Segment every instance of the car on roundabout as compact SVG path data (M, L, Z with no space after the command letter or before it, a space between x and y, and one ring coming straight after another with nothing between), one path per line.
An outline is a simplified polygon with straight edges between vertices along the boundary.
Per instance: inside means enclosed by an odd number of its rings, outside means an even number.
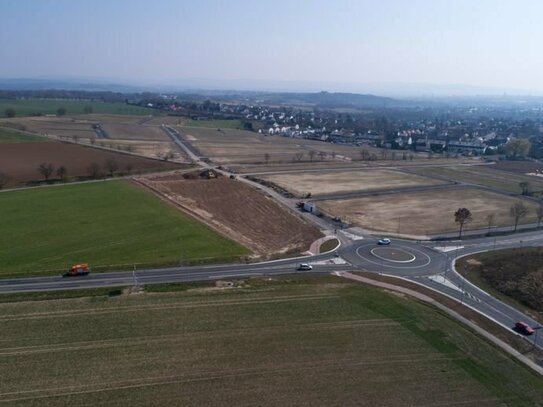
M377 243L379 245L389 245L391 244L391 240L388 238L381 238L383 239L379 239Z

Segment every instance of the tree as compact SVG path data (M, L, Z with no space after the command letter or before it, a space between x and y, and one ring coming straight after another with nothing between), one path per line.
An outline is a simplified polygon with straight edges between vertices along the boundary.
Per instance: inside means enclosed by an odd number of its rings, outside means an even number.
M116 172L118 168L118 164L116 160L113 158L107 158L105 162L105 168L108 170L110 178L111 176L112 178L115 172Z
M10 178L9 177L6 173L0 172L0 189L1 189L6 185Z
M54 171L54 166L50 163L43 163L38 166L37 171L44 177L45 181L47 181Z
M294 154L294 158L293 161L298 161L298 162L302 160L303 156L303 153L302 152L298 152Z
M16 111L12 108L8 108L6 109L5 110L5 116L9 118L11 118L15 117L16 113Z
M493 213L489 213L486 217L488 227L488 231L487 234L490 235L490 230L492 226L493 222L494 224L495 214Z
M66 115L66 108L62 107L59 107L57 110L57 116L62 116Z
M527 215L528 211L528 209L522 201L517 201L517 202L513 204L510 208L510 216L513 218L514 222L514 232L516 232L519 221Z
M532 192L532 187L530 182L526 181L518 183L520 188L521 188L522 194L523 195L527 196L531 196Z
M335 159L336 155L336 153L337 152L333 151L331 153L331 158L334 159Z
M320 161L324 161L327 155L326 152L322 151L321 150L318 154L320 159L322 160Z
M64 182L67 174L67 170L65 166L61 166L57 168L56 173L59 178Z
M131 174L131 173L133 169L133 165L131 163L127 163L125 167L125 169L127 173L127 174Z
M522 138L518 138L509 141L505 146L506 155L512 158L522 158L526 157L529 153L531 146L531 142L527 139Z
M368 160L370 155L368 150L364 149L360 150L360 155L362 160Z
M270 155L269 153L265 153L264 156L264 160L266 164L268 164L270 160Z
M538 221L537 226L539 229L542 219L543 221L543 202L539 202L539 204L536 209L536 213L537 219Z
M472 220L472 215L468 208L459 208L454 214L455 219L455 223L459 224L459 238L463 237L462 236L462 232L465 224L470 223Z
M316 152L314 150L310 150L308 153L309 158L311 162L313 161L314 157L316 154Z
M96 179L99 175L100 171L100 167L98 163L94 162L93 162L88 166L87 170L88 172L90 177Z
M84 108L84 112L85 114L89 114L93 113L93 107L91 106L85 106Z

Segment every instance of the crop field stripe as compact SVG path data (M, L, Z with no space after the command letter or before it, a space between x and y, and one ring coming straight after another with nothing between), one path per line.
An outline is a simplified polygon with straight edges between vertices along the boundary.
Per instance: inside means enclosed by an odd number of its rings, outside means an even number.
M105 386L97 389L81 390L76 390L77 387L82 388L94 386L102 386L106 383L76 386L73 391L57 393L53 395L40 395L33 397L16 398L0 400L0 402L10 402L14 401L66 396L99 392L104 392L125 389L183 383L194 381L208 381L220 379L253 375L267 376L285 372L297 372L316 369L334 369L357 366L394 365L409 364L416 362L427 362L458 359L458 357L447 357L443 355L422 355L418 354L407 358L403 356L374 358L367 360L348 361L335 359L323 360L316 362L296 362L296 365L287 363L285 366L279 367L251 368L228 369L216 371L208 371L196 372L189 375L149 377L120 381L117 386ZM0 397L65 390L71 386L62 386L64 387L27 390L15 392L0 393ZM130 384L128 383L140 381L141 383ZM189 376L203 376L204 377L186 377ZM113 384L109 380L107 384Z
M187 333L172 335L150 336L122 338L103 340L60 343L49 345L35 345L20 347L0 348L0 357L4 357L35 354L39 353L73 351L87 349L94 349L107 348L119 346L132 346L145 345L153 343L159 343L176 342L188 339L206 339L213 338L234 337L248 334L260 336L277 332L277 326L271 326L269 327L245 328ZM364 327L369 327L374 328L378 327L391 328L400 326L397 321L389 320L359 320L357 321L346 321L334 323L319 323L298 325L294 327L285 328L289 332L294 332L324 330L343 330Z
M86 309L78 311L59 311L47 313L33 313L24 315L8 315L0 316L0 321L8 321L30 319L48 318L55 317L71 317L78 314L89 315L94 315L125 312L136 312L148 310L179 309L188 309L209 307L231 305L249 305L301 301L339 298L339 295L327 294L322 295L290 296L267 299L257 299L225 301L219 301L192 303L190 304L182 303L163 305L134 306L118 307L109 310L97 309Z

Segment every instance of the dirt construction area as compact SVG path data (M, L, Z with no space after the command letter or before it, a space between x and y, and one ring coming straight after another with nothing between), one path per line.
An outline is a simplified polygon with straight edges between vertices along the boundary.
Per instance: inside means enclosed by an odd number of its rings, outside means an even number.
M313 195L328 194L341 192L379 190L386 189L419 186L425 186L441 184L443 182L419 176L390 170L364 170L360 171L341 171L294 173L259 176L261 179L272 182L289 191L301 197L309 192Z
M267 257L275 253L290 253L303 252L309 249L311 243L322 236L320 232L301 218L283 208L277 203L251 187L239 181L221 177L217 179L185 179L180 175L139 177L138 181L151 188L174 203L184 211L196 217L217 231L251 249L255 254Z
M232 129L216 129L183 127L177 126L178 130L187 140L205 156L217 163L223 164L240 163L263 163L322 162L350 162L354 160L361 160L363 150L369 155L373 155L375 160L379 160L383 158L382 154L386 154L389 162L392 158L390 151L377 149L372 147L363 147L344 144L334 144L315 140L274 136L267 136L248 131ZM423 159L427 161L426 155L415 153L413 155L414 160ZM394 153L396 161L401 162L401 153Z
M458 208L465 207L471 211L474 220L465 226L465 229L476 229L488 227L487 215L494 214L493 226L508 226L513 224L513 220L509 214L510 208L518 199L473 188L451 188L437 191L407 193L384 195L343 200L330 200L319 202L319 209L333 216L338 216L349 222L366 229L385 232L423 236L446 232L454 232L458 230L458 226L454 221L454 213ZM537 221L535 213L536 204L527 200L522 200L530 212L520 223L531 223Z
M0 172L4 172L9 178L7 187L20 185L29 182L39 180L43 178L37 170L38 166L42 163L51 163L55 168L66 166L68 178L77 177L85 177L89 175L89 166L93 163L98 163L101 172L106 172L105 166L106 160L114 160L118 167L117 171L124 173L131 172L136 173L141 172L160 171L180 168L178 164L143 158L78 145L52 141L44 142L17 143L3 144L0 150ZM56 177L53 172L51 178Z

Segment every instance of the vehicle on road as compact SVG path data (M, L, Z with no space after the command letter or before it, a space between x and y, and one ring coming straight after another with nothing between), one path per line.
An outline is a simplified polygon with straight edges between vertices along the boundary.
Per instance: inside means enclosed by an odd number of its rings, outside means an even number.
M300 263L297 268L297 270L304 271L312 270L312 266L310 264L304 263Z
M91 270L88 264L86 263L82 263L80 264L76 264L71 267L68 271L63 274L63 277L84 276L89 274Z
M377 245L387 245L391 244L391 240L388 238L383 238L379 240L378 241Z
M515 330L524 335L530 335L534 334L534 329L524 321L517 321L515 325Z

